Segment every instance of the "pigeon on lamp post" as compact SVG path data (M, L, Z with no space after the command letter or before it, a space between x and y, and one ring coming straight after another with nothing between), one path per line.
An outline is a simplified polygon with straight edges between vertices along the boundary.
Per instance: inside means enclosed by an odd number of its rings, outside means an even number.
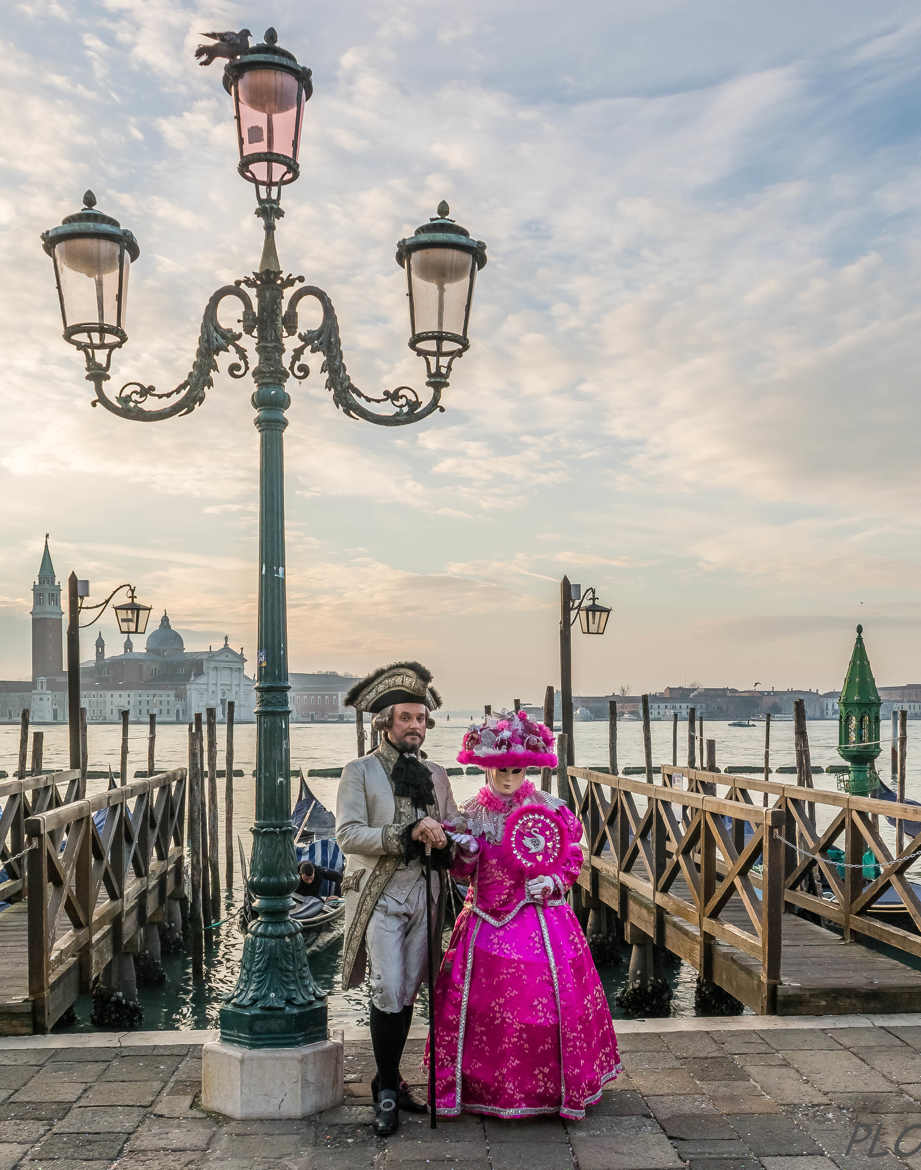
M237 32L229 31L200 34L217 43L211 45L201 44L195 49L195 58L199 60L201 66L210 65L215 59L220 58L234 59L249 49L249 39L252 35L249 29L244 29Z

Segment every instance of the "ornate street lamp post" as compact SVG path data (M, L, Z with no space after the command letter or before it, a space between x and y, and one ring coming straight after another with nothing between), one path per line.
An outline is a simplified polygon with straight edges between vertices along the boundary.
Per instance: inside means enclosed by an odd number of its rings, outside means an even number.
M81 683L80 672L79 629L90 627L101 618L112 601L123 590L128 590L128 599L113 606L119 631L126 634L144 634L152 607L137 603L135 586L123 584L114 589L103 602L94 605L88 601L89 582L78 579L74 571L68 576L67 678L68 695L69 758L71 769L82 769L80 734ZM79 617L85 610L95 614L90 621L80 624ZM85 775L80 784L85 785Z
M583 634L600 636L604 634L611 609L599 603L594 587L590 587L583 593L581 586L572 584L565 575L561 583L560 645L561 711L561 726L567 737L567 764L574 764L571 629L578 618ZM569 792L559 794L565 799L569 800Z
M345 368L336 313L326 292L282 271L274 241L282 189L298 177L298 150L306 104L312 93L311 71L278 45L275 30L268 29L263 42L238 54L225 66L224 85L234 102L240 175L255 186L257 209L264 225L264 243L258 271L214 292L205 309L194 363L187 377L171 391L133 380L113 394L108 389L112 352L125 342L125 298L129 268L140 252L132 234L97 209L93 192L86 192L83 209L41 237L53 261L66 338L82 352L97 404L128 420L154 421L188 413L203 402L221 354L232 352L229 377L242 378L250 368L243 336L255 338L255 424L260 436L260 507L257 690L256 813L250 884L257 917L247 933L237 986L221 1012L221 1041L253 1049L284 1049L326 1040L325 998L314 984L300 931L288 917L296 867L290 817L288 672L287 659L283 469L283 435L290 398L284 387L288 377L307 378L306 352L322 354L326 388L344 414L386 426L412 425L438 410L455 360L467 349L469 316L475 275L486 263L486 247L448 217L449 207L442 202L434 218L397 246L397 260L407 273L411 323L410 345L426 362L427 397L404 385L372 398L356 388ZM299 331L298 310L306 297L316 301L322 314L317 327ZM228 299L236 302L239 330L219 322L217 309ZM288 362L284 362L284 336L298 339ZM270 1103L265 1115L280 1115Z

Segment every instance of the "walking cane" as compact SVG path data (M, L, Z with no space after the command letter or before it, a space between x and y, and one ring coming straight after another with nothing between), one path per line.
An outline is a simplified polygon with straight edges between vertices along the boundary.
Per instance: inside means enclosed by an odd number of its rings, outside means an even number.
M427 963L429 1010L429 1065L428 1088L430 1115L430 1128L436 1129L435 1085L436 1081L435 1057L434 984L431 893L431 845L426 843L424 863L426 892Z

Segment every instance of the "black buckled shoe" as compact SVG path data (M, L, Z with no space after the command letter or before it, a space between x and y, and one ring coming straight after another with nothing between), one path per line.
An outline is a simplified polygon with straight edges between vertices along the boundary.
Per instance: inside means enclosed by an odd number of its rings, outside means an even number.
M381 1090L375 1103L375 1116L373 1124L374 1133L378 1136L385 1137L390 1136L396 1132L399 1126L398 1095L392 1090Z
M401 1081L398 1096L398 1108L405 1111L420 1114L427 1114L429 1110L427 1105L417 1100L412 1096L410 1088L405 1081ZM371 1083L372 1099L376 1105L378 1099L378 1089L379 1081L376 1074Z

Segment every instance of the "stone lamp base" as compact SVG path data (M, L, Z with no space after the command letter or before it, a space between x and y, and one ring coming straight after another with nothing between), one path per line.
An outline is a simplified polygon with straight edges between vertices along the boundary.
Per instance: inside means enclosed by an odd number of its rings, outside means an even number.
M339 1038L291 1048L253 1049L217 1041L204 1044L202 1052L202 1104L204 1109L236 1119L293 1119L307 1117L340 1104L344 1096L343 1063L343 1042Z

